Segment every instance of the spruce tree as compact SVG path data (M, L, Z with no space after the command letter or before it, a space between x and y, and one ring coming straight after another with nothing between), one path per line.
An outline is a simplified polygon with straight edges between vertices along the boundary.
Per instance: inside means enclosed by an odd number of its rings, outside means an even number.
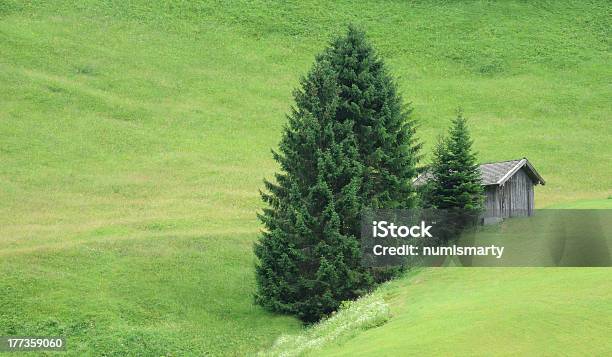
M372 287L375 275L377 281L388 279L396 269L365 269L360 264L360 213L367 208L413 208L417 201L412 185L421 144L415 139L415 122L410 117L411 109L402 102L395 83L362 31L350 26L346 35L335 39L323 53L317 57L313 68L301 83L301 88L294 93L296 105L289 117L278 151L274 156L281 168L274 182L265 181L266 191L261 195L266 205L260 218L266 228L255 248L258 259L256 302L273 311L296 314L305 321L315 321L336 309L341 301L357 297Z
M460 111L457 116L452 122L448 136L440 139L434 151L434 155L430 170L432 177L425 190L427 194L425 198L426 206L451 212L446 223L449 228L450 235L446 236L444 240L452 238L467 225L472 223L483 208L484 192L481 183L481 177L475 154L472 149L473 142L470 137L466 120Z
M258 258L256 273L257 283L256 302L272 311L294 314L307 322L313 322L337 309L342 301L356 298L367 291L372 285L372 279L368 271L362 267L359 243L354 233L359 225L359 215L363 207L363 202L359 195L362 189L364 168L359 159L359 154L351 120L338 120L338 112L341 101L336 72L326 60L320 57L306 77L301 80L301 88L294 92L295 106L290 114L277 152L272 153L282 171L275 176L275 182L265 181L267 191L261 193L266 206L259 216L265 228L255 248L255 253Z
M340 89L337 116L338 121L350 120L354 122L354 129L359 151L359 158L363 166L363 183L360 196L365 206L376 209L413 208L417 202L417 196L411 181L417 176L416 166L420 157L419 153L421 146L415 135L416 125L415 120L411 118L411 108L404 104L393 78L388 72L383 61L366 38L365 33L350 25L346 35L336 38L321 56L330 62L336 73Z

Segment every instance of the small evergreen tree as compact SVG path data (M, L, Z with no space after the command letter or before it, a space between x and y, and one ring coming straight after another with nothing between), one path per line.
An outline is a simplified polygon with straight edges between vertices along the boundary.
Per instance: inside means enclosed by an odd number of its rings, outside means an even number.
M256 270L257 285L256 302L272 311L295 314L305 322L313 322L337 309L342 301L355 298L367 291L372 285L372 279L368 271L361 266L361 255L359 243L354 233L359 224L359 217L363 204L359 196L363 181L363 167L360 160L351 120L337 120L340 99L336 73L326 60L319 58L313 68L301 82L301 88L293 93L296 105L289 117L278 151L273 154L282 171L276 175L276 182L265 181L267 192L262 193L262 197L267 206L259 216L266 228L254 249L259 261Z
M465 117L459 112L457 117L453 121L447 137L440 139L434 151L434 157L429 171L432 177L424 191L426 195L425 200L426 206L450 211L449 220L446 224L450 229L447 236L443 240L455 237L458 232L475 219L483 208L484 192L481 183L481 177L475 154L472 149L473 142L470 138Z

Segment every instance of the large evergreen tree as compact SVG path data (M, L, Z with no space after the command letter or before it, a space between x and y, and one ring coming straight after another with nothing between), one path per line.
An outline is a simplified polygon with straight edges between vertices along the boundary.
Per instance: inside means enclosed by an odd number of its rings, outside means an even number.
M334 40L326 50L316 58L315 64L294 95L296 105L289 117L278 152L273 154L281 169L274 182L265 182L267 191L261 194L267 206L260 217L266 229L255 249L258 258L256 302L271 310L296 314L305 321L314 321L337 309L341 301L357 297L372 287L374 278L383 281L395 271L387 269L372 270L361 267L360 236L360 214L364 208L413 208L417 202L412 185L420 146L415 137L415 122L409 117L410 109L403 104L396 85L362 31L350 26L347 34Z
M303 320L309 322L315 321L337 309L341 301L355 298L371 288L372 280L368 271L361 266L360 248L353 229L359 225L359 214L362 208L362 202L359 196L363 179L363 166L360 162L352 121L336 119L340 100L336 74L326 60L320 58L301 84L301 88L294 93L296 105L289 117L278 151L274 153L275 160L280 164L282 172L277 174L275 183L266 181L267 191L262 196L267 205L260 217L266 229L254 250L258 258L256 302L273 311L296 314Z
M482 209L484 197L480 173L476 160L476 156L472 149L473 140L471 140L466 120L460 112L453 121L447 137L440 139L434 151L434 155L430 171L432 178L428 184L426 201L429 206L439 209L446 209L461 210L467 212L477 212Z

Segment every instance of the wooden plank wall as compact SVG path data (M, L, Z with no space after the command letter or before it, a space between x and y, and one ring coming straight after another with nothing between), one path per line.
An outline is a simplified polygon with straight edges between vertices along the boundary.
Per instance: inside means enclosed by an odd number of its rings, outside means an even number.
M534 204L534 186L532 181L523 168L507 181L503 187L493 185L484 187L486 196L485 203L485 217L499 217L504 218L516 216L529 216L533 214Z
M526 216L532 213L531 208L533 199L531 197L530 191L533 191L533 182L523 168L510 178L501 189L502 191L502 217Z
M485 192L486 196L485 201L485 217L501 217L500 210L501 205L500 200L498 196L499 195L499 191L497 186L485 186Z

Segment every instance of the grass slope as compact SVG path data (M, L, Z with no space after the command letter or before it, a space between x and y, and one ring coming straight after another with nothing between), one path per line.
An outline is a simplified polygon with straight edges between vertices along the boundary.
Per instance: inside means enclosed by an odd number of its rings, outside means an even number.
M72 1L0 1L0 334L66 334L69 338L70 354L122 355L136 349L146 355L179 354L245 354L271 344L277 334L300 331L295 319L271 315L252 305L253 280L251 247L259 228L254 213L260 206L257 192L263 178L276 170L268 150L276 145L291 99L291 91L330 36L341 31L346 22L363 25L397 76L401 92L413 103L427 149L447 125L457 105L465 108L482 162L528 156L549 183L536 192L538 206L609 196L612 185L610 138L609 31L606 2L494 3L477 2L430 4L426 2L392 3L338 1L334 5L297 1L273 6L265 1L242 2ZM567 277L566 287L583 280L578 272ZM500 279L517 273L507 269L499 273Z
M422 355L432 356L453 355L608 355L612 350L609 337L612 332L612 318L608 311L612 300L612 292L608 286L602 286L602 282L609 281L609 268L567 268L563 269L541 268L515 268L430 268L411 278L394 281L387 290L386 298L391 307L392 318L385 325L359 333L346 343L330 345L319 351L315 355L336 356L375 356Z

